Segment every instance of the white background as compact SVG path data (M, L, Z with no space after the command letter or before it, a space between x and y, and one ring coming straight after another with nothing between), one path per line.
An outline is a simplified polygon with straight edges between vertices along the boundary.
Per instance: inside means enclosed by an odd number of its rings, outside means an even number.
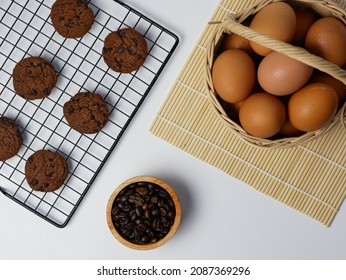
M208 21L218 4L218 0L177 0L173 1L151 0L128 0L124 1L180 36L180 42L173 56L128 128L69 223L65 228L59 229L46 222L0 194L0 259L119 259L295 259L346 259L346 205L342 206L330 228L326 228L318 222L254 190L248 186L152 135L148 129ZM174 187L180 197L183 214L181 224L175 236L162 247L149 251L138 251L127 248L114 239L107 226L105 213L108 199L118 185L129 178L137 175L153 175L166 181ZM95 1L98 6L109 11L114 4L112 0Z

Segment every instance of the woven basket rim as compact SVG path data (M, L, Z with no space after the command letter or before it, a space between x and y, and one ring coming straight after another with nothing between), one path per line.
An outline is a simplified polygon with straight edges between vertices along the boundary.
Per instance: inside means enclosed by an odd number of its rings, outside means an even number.
M297 49L292 45L278 41L258 33L249 28L242 25L241 23L250 16L255 14L264 7L271 3L278 2L285 2L310 7L315 10L323 10L342 20L346 25L346 11L339 5L331 1L305 0L294 0L290 1L284 0L265 0L254 3L246 9L235 14L229 14L222 22L213 22L209 23L217 25L212 33L207 46L207 53L205 61L205 79L208 98L216 112L227 127L242 140L256 147L269 149L278 148L288 148L304 144L324 134L337 124L341 122L346 132L346 126L344 120L346 117L346 102L339 107L338 111L332 120L316 131L308 132L296 137L290 137L274 139L258 138L249 134L236 122L229 117L220 103L212 82L211 71L213 63L215 59L215 49L224 34L229 33L235 33L244 37L253 38L254 35L261 38L268 39L271 48L310 65L331 75L341 81L346 85L346 71L335 65L321 58L311 54L304 50L298 50L299 57L296 53Z

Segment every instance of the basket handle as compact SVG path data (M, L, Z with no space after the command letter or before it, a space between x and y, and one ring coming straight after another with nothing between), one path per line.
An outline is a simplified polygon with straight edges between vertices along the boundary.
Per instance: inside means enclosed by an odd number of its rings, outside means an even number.
M250 28L243 25L235 20L236 14L229 14L221 23L225 31L229 33L234 33L249 40L269 48L280 53L282 53L290 57L330 75L344 83L346 86L346 71L340 67L320 57L313 54L302 48L296 47L289 44L257 32Z

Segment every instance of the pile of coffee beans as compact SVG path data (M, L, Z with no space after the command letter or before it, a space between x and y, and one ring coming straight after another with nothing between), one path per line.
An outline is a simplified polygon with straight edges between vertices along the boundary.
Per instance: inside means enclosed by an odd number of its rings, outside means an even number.
M176 213L174 203L169 193L163 188L155 184L148 182L138 182L130 185L121 190L115 199L113 204L111 213L114 226L116 229L126 240L135 244L147 244L154 243L164 238L170 230L171 226L173 225Z

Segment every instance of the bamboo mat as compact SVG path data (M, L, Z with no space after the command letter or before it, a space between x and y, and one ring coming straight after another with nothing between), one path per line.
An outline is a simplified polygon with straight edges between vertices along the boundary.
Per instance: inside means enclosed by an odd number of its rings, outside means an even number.
M208 38L216 26L208 23L203 32L151 125L150 129L151 133L209 164L242 181L255 189L316 220L326 226L330 226L345 197L346 189L346 133L341 124L336 125L327 134L308 143L297 147L284 149L266 150L254 147L246 143L233 134L223 123L208 100L203 72ZM240 1L234 0L221 0L210 20L211 22L221 20L230 12L238 12L257 1L255 0ZM345 8L345 2L337 1Z

